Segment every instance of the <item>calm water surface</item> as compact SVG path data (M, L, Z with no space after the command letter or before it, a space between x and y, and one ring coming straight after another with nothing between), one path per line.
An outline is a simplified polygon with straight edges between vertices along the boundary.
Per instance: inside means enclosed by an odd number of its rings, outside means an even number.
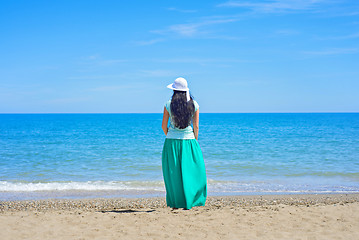
M0 114L0 200L17 199L30 199L54 197L66 197L165 196L161 168L161 155L164 135L161 129L162 114ZM294 193L336 193L359 192L359 113L310 113L270 114L200 114L200 143L206 163L209 195L263 194Z

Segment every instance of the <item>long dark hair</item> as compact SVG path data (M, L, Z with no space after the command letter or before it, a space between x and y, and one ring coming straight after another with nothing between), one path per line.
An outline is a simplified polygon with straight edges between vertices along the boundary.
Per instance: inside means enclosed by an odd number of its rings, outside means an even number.
M174 93L173 93L171 102L170 107L173 123L176 128L183 129L187 127L191 124L191 121L195 111L195 109L192 96L190 97L190 101L187 102L186 92L184 91L178 91L174 90Z

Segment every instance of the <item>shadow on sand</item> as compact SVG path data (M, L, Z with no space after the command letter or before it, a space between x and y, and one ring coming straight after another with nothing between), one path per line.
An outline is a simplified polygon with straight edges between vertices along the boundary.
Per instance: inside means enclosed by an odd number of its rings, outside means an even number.
M154 210L135 210L129 209L125 209L123 210L114 210L104 211L100 211L98 212L105 213L136 213L143 212L148 213L156 211Z

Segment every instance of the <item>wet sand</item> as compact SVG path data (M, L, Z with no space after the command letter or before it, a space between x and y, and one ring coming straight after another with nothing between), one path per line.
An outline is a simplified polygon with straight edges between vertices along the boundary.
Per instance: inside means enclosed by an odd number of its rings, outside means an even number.
M359 194L322 194L318 195L282 195L209 197L205 207L196 207L190 210L173 210L167 207L164 198L144 198L128 199L124 198L102 199L56 200L14 201L0 202L0 239L144 239L359 239Z

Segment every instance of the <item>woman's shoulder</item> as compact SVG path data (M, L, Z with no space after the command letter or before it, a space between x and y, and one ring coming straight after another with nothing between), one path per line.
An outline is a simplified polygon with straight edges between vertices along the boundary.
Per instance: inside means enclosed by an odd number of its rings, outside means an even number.
M170 110L171 100L170 98L168 101L166 101L165 105L164 105L168 112Z
M196 100L193 100L194 108L195 106L195 111L197 111L199 109L199 105Z

